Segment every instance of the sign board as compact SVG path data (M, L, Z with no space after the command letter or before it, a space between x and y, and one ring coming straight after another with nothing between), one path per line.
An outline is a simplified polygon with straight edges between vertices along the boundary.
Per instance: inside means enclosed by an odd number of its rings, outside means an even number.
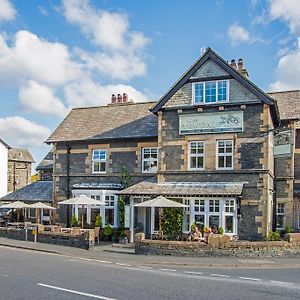
M277 157L289 157L292 155L291 154L292 134L290 130L285 131L281 132L280 132L274 136L274 156Z
M213 133L236 132L243 132L243 111L224 111L222 112L207 113L191 114L183 114L179 116L179 134L200 134Z
M124 210L124 227L126 228L130 228L130 207L129 205L125 205Z

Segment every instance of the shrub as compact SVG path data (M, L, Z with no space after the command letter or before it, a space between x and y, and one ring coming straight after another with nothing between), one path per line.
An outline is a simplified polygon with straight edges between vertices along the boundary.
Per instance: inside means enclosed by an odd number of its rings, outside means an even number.
M267 241L276 241L280 240L280 233L278 230L274 232L272 231L271 230L266 238Z
M285 234L288 234L293 232L293 230L291 226L287 226L285 229Z
M100 214L99 213L96 217L95 224L96 227L100 227L101 229L102 225L102 218Z
M196 223L192 223L194 224L191 224L190 229L191 227L191 232L194 232L196 225L197 227Z
M113 232L113 230L109 224L105 226L103 233L105 236L112 236Z
M165 234L171 236L172 238L177 235L181 233L182 227L182 219L183 213L181 208L164 208L162 218L162 229L164 233Z
M224 234L224 228L223 227L219 227L218 230L218 234Z
M71 222L72 226L78 226L78 221L76 217L76 215L72 215Z

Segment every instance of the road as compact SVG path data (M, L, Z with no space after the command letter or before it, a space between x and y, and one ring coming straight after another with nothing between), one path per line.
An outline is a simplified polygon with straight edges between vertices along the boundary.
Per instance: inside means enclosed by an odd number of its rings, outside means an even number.
M279 269L238 269L222 268L218 269L208 268L186 268L182 266L149 266L142 264L140 258L135 264L133 260L127 264L123 262L102 260L82 259L65 256L12 248L0 247L0 299L31 299L101 299L105 300L138 299L229 299L300 299L300 269L296 268L287 269L283 268Z

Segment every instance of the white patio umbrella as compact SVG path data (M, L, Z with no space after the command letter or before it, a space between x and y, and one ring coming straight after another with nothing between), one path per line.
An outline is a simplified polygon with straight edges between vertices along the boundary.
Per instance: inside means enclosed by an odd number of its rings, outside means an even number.
M39 201L39 202L34 203L29 205L30 208L35 208L36 210L45 209L53 210L57 209L53 207L45 204ZM38 222L39 224L39 219Z
M17 222L19 222L19 209L24 209L29 208L31 207L27 204L21 201L16 201L14 202L2 205L1 208L17 209Z
M177 208L182 208L187 207L189 206L175 201L170 200L162 196L160 196L156 197L156 198L139 203L134 205L136 207L156 207L160 208L159 213L159 229L161 232L161 216L162 212L161 209L164 208L172 208L170 207Z
M83 227L83 209L85 205L105 205L105 202L103 202L99 200L94 199L85 195L79 195L79 196L65 200L57 203L60 205L81 205L82 207L82 229Z

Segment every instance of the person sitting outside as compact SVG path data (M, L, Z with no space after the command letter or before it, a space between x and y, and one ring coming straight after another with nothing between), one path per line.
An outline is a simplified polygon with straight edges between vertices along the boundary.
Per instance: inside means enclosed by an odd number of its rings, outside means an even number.
M197 226L195 226L194 231L192 234L192 239L193 241L197 241L201 240L202 236L202 235Z

